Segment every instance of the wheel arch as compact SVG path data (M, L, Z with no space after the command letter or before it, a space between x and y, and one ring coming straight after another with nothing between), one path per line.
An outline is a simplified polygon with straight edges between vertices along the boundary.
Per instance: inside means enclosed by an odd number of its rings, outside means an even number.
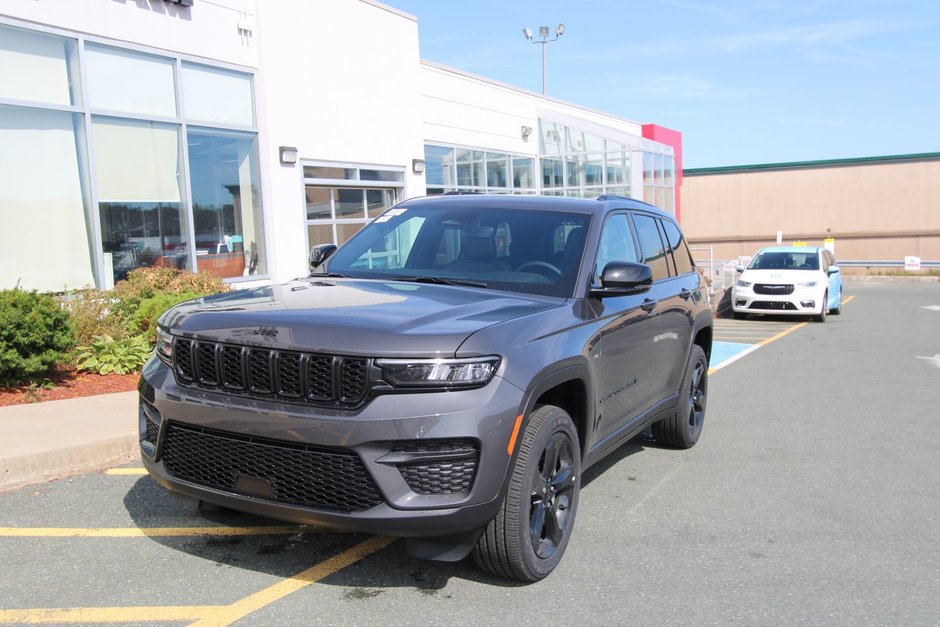
M540 405L555 405L566 411L571 418L579 438L582 458L586 455L586 448L588 440L588 425L592 423L591 417L594 404L593 387L590 383L590 375L586 365L576 361L560 364L549 370L543 370L535 379L526 392L520 414L524 417L519 432L524 430L532 411Z

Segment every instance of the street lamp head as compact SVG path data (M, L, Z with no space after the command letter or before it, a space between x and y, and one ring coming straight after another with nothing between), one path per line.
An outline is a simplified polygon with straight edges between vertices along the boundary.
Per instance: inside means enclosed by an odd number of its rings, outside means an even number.
M558 37L562 36L565 32L565 26L563 23L559 23L556 28L556 33Z
M533 32L531 28L525 27L527 28L523 28L523 33L525 38L529 40L531 40L533 36Z
M540 37L545 38L549 37L550 31L548 26L540 26L539 29L539 35Z

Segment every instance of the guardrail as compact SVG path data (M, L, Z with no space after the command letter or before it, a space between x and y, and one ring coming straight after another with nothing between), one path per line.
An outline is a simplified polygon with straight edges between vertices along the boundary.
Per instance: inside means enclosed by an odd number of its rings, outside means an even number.
M882 260L838 260L838 265L846 267L870 267L881 268L885 267L894 268L898 267L903 268L905 264L904 260ZM921 268L940 268L940 260L923 260L920 262Z

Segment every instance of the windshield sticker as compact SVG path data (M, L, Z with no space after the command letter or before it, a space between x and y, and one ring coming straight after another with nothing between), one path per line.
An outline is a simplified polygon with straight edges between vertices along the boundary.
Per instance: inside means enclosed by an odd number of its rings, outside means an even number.
M404 208L400 208L398 209L392 209L387 212L375 220L376 223L381 223L386 222L392 218L403 214L408 210Z

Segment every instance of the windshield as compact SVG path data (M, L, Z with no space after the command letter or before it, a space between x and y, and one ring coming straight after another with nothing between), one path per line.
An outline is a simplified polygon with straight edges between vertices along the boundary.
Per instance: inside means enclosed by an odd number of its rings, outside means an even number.
M393 208L362 229L330 258L323 272L359 278L392 279L455 284L560 297L570 297L573 292L590 218L586 215L493 207L488 203L485 207L469 206L441 208L426 206Z
M763 252L754 257L747 269L758 269L762 270L771 269L804 270L819 270L819 260L816 251L809 251L805 252Z

